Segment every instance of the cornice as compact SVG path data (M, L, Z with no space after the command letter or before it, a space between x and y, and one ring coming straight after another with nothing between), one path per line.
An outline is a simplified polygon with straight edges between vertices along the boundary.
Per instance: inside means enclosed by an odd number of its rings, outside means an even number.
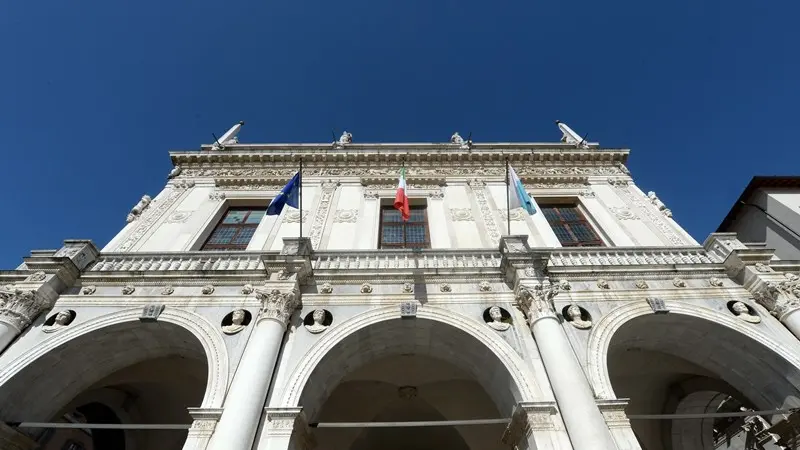
M507 157L512 163L532 163L560 165L615 165L626 162L629 154L629 149L576 149L571 145L526 143L512 144L476 144L469 150L446 144L351 144L342 149L334 149L331 145L307 144L234 145L223 151L204 150L200 151L170 151L172 163L187 168L198 165L218 164L225 165L281 164L296 165L302 156L305 165L355 164L370 163L396 165L404 161L410 165L427 162L439 164L456 163L504 163Z

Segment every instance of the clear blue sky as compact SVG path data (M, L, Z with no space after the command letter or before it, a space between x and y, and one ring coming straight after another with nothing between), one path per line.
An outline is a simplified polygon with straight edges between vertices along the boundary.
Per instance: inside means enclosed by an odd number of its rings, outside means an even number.
M171 167L168 150L196 149L240 119L248 122L240 136L243 142L328 142L331 128L351 130L356 141L446 141L453 131L472 132L475 141L556 141L560 136L552 120L560 119L603 146L632 148L629 167L642 190L655 190L681 224L700 242L715 229L753 174L798 174L798 106L800 102L800 3L796 0L748 1L493 1L462 0L126 1L9 1L0 4L0 49L2 53L0 127L2 143L0 268L13 269L31 249L58 248L64 238L91 238L101 247L124 226L126 214L143 194L158 194Z

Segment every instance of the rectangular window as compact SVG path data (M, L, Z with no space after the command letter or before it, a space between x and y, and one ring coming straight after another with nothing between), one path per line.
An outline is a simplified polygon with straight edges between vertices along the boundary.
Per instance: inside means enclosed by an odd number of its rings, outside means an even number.
M266 208L254 207L238 207L234 208L229 208L208 239L201 250L245 250L254 234L256 229L266 212Z
M392 206L382 206L380 218L379 249L395 248L430 248L430 243L426 205L412 205L410 208L410 219L406 222L403 221L400 212Z
M593 229L576 204L557 204L547 205L541 204L540 208L563 247L577 247L604 246L603 242Z

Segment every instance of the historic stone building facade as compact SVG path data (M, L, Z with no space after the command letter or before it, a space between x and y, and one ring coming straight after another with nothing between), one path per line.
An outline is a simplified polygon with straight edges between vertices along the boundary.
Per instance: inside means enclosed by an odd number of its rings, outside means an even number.
M84 240L67 240L59 250L33 251L17 269L0 272L0 449L241 450L498 449L706 449L738 442L746 429L767 448L777 439L791 440L794 416L788 410L800 406L800 287L797 262L776 259L771 250L746 247L731 233L712 234L701 246L677 224L655 193L644 194L634 183L625 165L629 151L584 143L470 143L456 137L443 144L358 144L347 138L333 144L240 144L228 136L220 144L170 154L175 167L163 191L136 204L119 234L103 250ZM540 207L535 215L506 210L505 164L508 159ZM303 159L303 211L287 207L278 217L265 215L266 207L293 174ZM406 166L412 219L401 223L392 205L400 167ZM782 410L759 417L656 420L643 415L738 412ZM118 424L111 427L52 428L53 423ZM442 426L387 427L419 420Z

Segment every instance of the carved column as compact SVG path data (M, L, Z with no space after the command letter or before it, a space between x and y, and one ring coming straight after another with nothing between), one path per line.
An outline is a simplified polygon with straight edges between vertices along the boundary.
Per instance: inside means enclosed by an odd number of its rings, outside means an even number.
M771 314L780 320L796 337L800 338L800 297L800 277L791 273L787 273L781 281L768 281L764 282L760 289L754 290L753 295L756 301L769 310Z
M30 325L37 316L45 309L52 307L52 304L34 290L21 289L10 286L0 288L0 352L6 348L11 341Z
M256 289L256 296L262 303L262 307L227 395L221 417L208 446L208 450L250 450L253 444L262 410L264 406L286 328L291 315L300 305L299 294L295 287L283 290L275 288Z
M305 415L300 407L269 407L265 409L265 419L260 440L257 450L311 450L316 447L316 441L308 425Z
M520 402L514 409L511 420L502 437L502 442L512 448L522 450L547 450L559 448L553 416L557 412L555 402Z
M520 286L518 293L518 303L527 317L560 411L565 423L573 448L579 450L613 449L617 448L603 416L597 406L593 392L576 357L556 314L553 299L559 292L558 285L538 284L533 286Z

